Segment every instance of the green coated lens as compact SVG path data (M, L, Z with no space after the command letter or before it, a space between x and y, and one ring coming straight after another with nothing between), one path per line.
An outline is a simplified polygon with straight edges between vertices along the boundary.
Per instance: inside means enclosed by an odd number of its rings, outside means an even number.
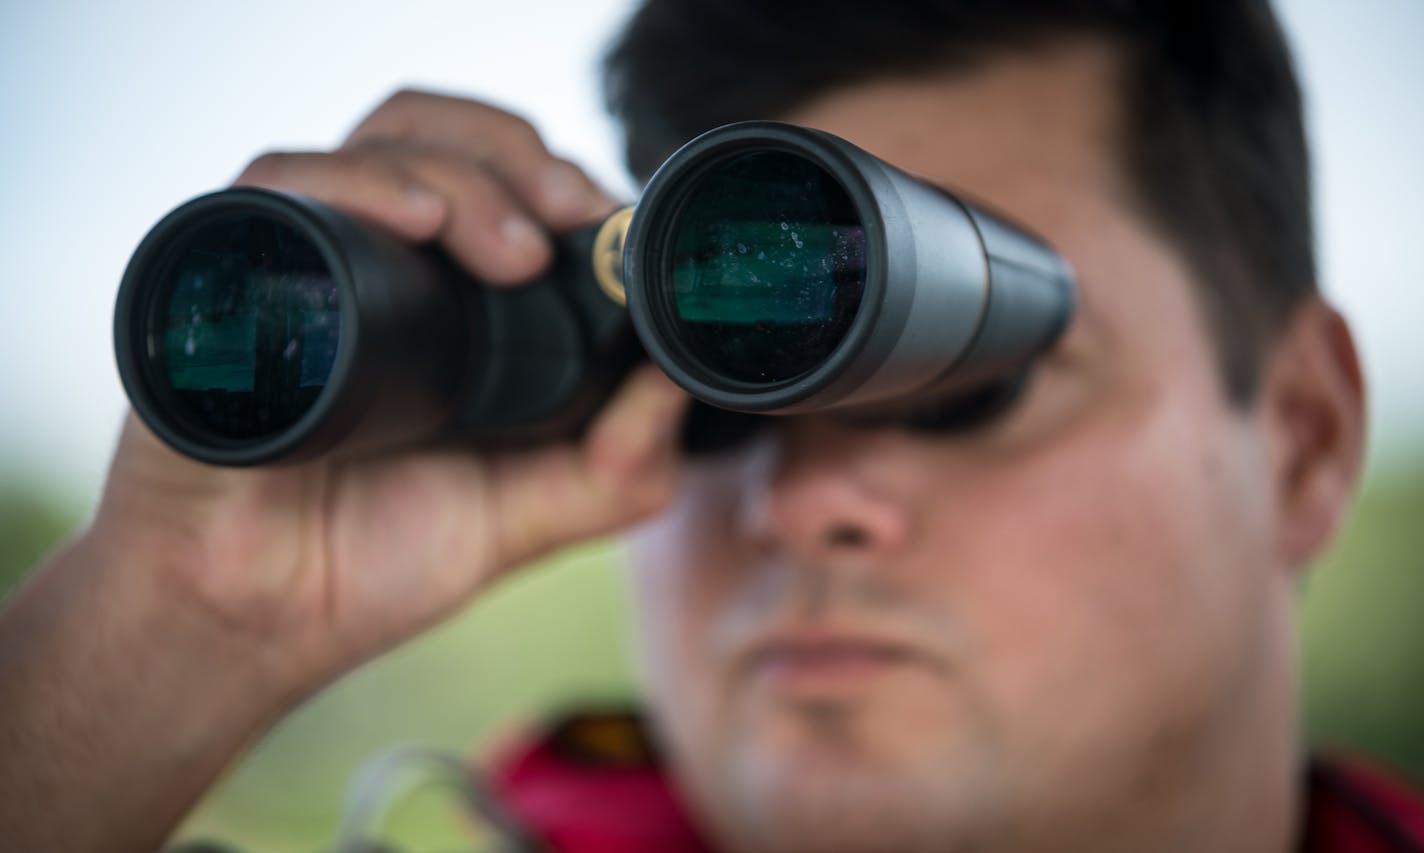
M774 384L795 380L819 366L839 347L859 309L866 281L865 236L855 205L842 185L825 169L802 156L785 151L759 151L725 159L704 173L682 208L672 234L670 318L679 344L698 363L720 378L751 384Z
M166 381L168 395L194 428L235 441L261 439L292 426L308 411L330 379L340 342L340 295L335 280L316 246L288 225L258 216L233 216L207 222L188 235L166 269L167 282L155 311L149 340L159 382Z

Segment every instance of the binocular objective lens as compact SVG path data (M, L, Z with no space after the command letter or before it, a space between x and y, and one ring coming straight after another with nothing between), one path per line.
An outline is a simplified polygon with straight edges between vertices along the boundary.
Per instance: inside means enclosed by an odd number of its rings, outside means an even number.
M865 233L854 203L840 182L822 167L799 154L777 150L762 150L730 157L702 172L682 207L670 234L671 300L664 299L664 311L684 352L711 375L708 379L758 385L773 385L793 381L820 366L838 347L859 310L866 281Z
M341 299L333 274L316 246L289 225L260 216L240 215L209 220L191 231L170 255L150 318L148 345L151 381L192 430L230 440L258 440L290 427L308 411L330 379L340 341Z

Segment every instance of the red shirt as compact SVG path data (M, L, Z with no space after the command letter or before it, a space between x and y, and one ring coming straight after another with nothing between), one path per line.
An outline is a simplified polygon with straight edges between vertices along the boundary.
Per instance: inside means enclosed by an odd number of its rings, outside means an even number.
M634 716L623 714L588 714L569 718L555 727L546 737L501 759L489 779L497 798L520 825L549 851L559 853L707 853L710 848L700 836L679 795L663 771L645 731ZM1314 762L1306 778L1307 809L1300 853L1424 853L1424 798L1392 779L1359 763Z
M1360 762L1334 762L1316 761L1309 768L1307 784L1307 809L1301 853L1424 853L1424 800L1396 780Z

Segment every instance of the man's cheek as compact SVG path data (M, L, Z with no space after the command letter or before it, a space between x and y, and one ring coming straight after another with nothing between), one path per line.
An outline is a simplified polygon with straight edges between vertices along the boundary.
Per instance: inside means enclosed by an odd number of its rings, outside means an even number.
M1230 625L1223 623L1220 554L1209 540L1212 496L1200 473L1201 444L1165 415L1161 422L1138 426L1133 441L1108 430L1035 460L1035 468L1005 475L985 487L998 492L984 498L1016 511L988 512L978 520L977 548L959 602L978 637L979 659L975 661L994 704L1013 713L1056 717L1045 737L1071 737L1074 726L1093 728L1133 708L1146 726L1163 705L1198 705L1210 691L1203 661Z
M716 704L715 688L720 678L714 640L715 616L734 573L700 530L689 524L691 517L671 517L639 530L631 539L629 547L637 648L647 689L661 708L688 720L714 712ZM688 547L688 542L706 542L707 547Z

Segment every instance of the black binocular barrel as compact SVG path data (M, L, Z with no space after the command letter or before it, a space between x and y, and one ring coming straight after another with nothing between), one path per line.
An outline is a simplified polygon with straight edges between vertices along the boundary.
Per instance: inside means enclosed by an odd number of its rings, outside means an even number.
M819 131L772 122L748 122L715 129L685 145L660 168L645 191L631 225L625 258L629 306L644 347L672 378L699 399L723 408L769 414L835 410L903 410L1017 376L1057 338L1073 311L1074 287L1070 268L1048 245L995 215L890 166L844 140Z
M305 460L337 449L350 454L459 436L494 444L546 439L577 431L639 354L624 309L598 291L588 261L594 231L577 232L560 240L555 263L539 281L519 288L486 288L458 269L440 250L404 243L384 230L308 198L241 187L199 197L166 216L140 244L123 278L115 313L115 342L120 375L138 414L167 443L192 457L215 464L244 465Z

